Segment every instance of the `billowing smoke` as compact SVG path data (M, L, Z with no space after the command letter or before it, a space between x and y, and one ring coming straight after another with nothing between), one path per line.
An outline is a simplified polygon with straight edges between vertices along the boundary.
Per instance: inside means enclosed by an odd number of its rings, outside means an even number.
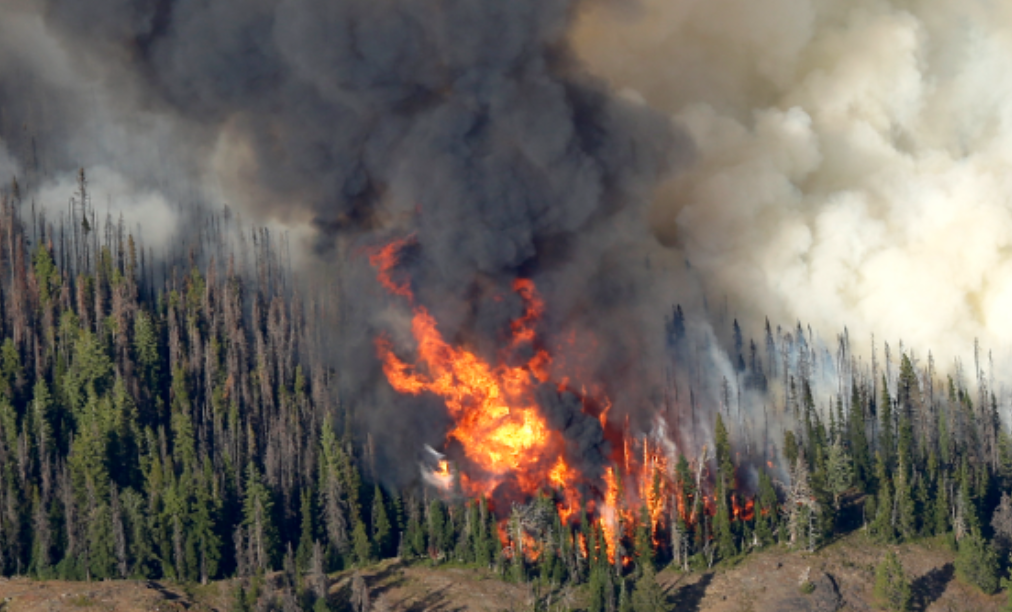
M607 387L619 412L659 401L665 370L653 367L664 355L663 319L676 295L663 272L673 259L650 233L647 211L656 183L693 157L691 141L666 114L656 112L634 95L621 95L585 70L571 51L570 33L580 5L572 0L513 0L504 3L463 0L232 0L217 2L150 0L18 0L0 35L0 87L5 120L0 133L24 168L34 196L65 205L76 167L102 168L92 182L161 216L166 201L190 200L200 205L227 203L257 217L313 230L314 273L335 277L344 309L332 356L341 381L342 401L354 410L358 424L379 438L380 461L404 462L404 449L420 450L422 440L438 446L446 430L438 400L398 397L384 382L375 358L375 337L390 335L397 349L407 353L407 304L381 290L365 254L394 238L411 241L395 273L408 277L419 300L436 316L444 336L491 357L524 307L511 288L515 278L532 278L548 304L539 340L550 347L573 338L574 367ZM576 399L556 391L544 400L578 454L588 457L604 442L597 421L580 414Z
M975 336L998 356L1012 341L1012 215L1009 164L1012 159L1012 115L1007 101L1012 93L1012 6L998 2L843 0L640 0L598 5L584 16L574 34L575 46L592 71L619 87L629 88L688 128L699 148L698 162L662 190L651 212L655 234L670 248L683 252L706 286L711 300L728 302L758 330L764 315L789 327L798 319L831 337L847 325L852 337L866 344L871 334L915 348L923 358L932 349L940 362L971 355Z

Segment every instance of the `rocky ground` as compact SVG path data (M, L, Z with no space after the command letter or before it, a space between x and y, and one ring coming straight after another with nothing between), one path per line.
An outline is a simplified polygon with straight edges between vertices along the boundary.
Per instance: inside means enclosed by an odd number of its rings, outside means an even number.
M837 541L810 555L774 549L745 557L735 565L704 572L684 573L668 569L658 575L673 610L680 612L822 612L875 610L871 602L875 567L885 553L884 547L870 543L859 531ZM233 584L227 581L205 586L182 586L160 581L108 581L88 583L12 579L0 580L0 612L33 611L111 611L121 612L180 611L229 611ZM443 567L387 561L363 571L377 612L517 612L530 609L534 594L531 587L502 582L487 572L469 568ZM1005 600L1005 594L988 597L954 579L954 554L938 542L929 541L896 547L914 592L914 611L947 612L965 611L998 612ZM551 593L550 610L578 609L583 601L581 590L564 589ZM348 598L351 573L336 574L330 597L336 603ZM815 587L810 593L803 593L800 587L804 575Z

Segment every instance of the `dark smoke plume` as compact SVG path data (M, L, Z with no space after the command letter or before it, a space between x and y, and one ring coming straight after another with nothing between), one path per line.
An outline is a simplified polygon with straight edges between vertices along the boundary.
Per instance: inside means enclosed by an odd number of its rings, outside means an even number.
M345 397L361 425L380 437L381 467L424 439L441 443L440 405L393 396L376 365L372 341L380 329L403 336L406 306L380 291L361 251L395 237L415 237L401 267L450 340L463 341L490 355L522 305L509 289L514 277L534 278L548 303L543 342L559 342L563 331L579 332L575 348L594 355L579 366L606 385L621 410L657 393L651 366L663 349L663 312L670 302L647 297L660 290L647 281L654 241L642 216L654 184L690 155L691 144L669 119L630 97L619 95L584 72L569 48L567 34L581 4L568 0L338 0L227 0L214 2L151 0L25 0L17 4L4 30L29 28L34 33L19 50L0 36L0 102L6 113L1 135L16 160L39 184L79 166L104 165L143 188L206 202L221 198L264 219L311 227L318 274L336 276L345 305L334 354ZM597 434L569 421L575 448L593 444Z

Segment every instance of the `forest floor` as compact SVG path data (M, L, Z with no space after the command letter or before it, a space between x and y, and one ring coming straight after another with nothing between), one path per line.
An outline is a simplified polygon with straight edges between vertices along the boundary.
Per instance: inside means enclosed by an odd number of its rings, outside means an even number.
M668 569L657 574L674 612L792 612L871 611L875 568L887 549L871 542L859 531L832 542L815 553L798 553L776 548L742 557L737 563L719 566L710 571L685 573ZM0 612L40 611L49 612L174 612L182 610L228 612L234 583L225 581L203 586L184 586L162 581L109 581L91 582L45 581L19 578L0 580ZM403 563L389 560L361 571L369 587L376 612L517 612L531 608L532 587L504 582L489 572L470 568ZM955 579L953 567L954 554L938 540L895 546L914 592L914 612L999 612L1006 595L987 596ZM583 603L582 590L563 589L552 594L550 610L579 608ZM338 574L330 595L334 602L348 598L351 571ZM815 591L803 594L799 585L806 571Z

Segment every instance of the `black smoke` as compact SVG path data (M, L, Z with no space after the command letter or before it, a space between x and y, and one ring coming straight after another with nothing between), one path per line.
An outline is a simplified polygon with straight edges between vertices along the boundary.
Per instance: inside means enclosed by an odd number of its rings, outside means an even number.
M641 216L655 184L689 156L692 145L668 118L588 75L572 55L566 38L581 3L570 0L215 0L38 0L18 3L17 18L39 24L47 53L66 58L67 68L34 73L26 98L15 85L15 74L31 73L38 56L0 62L0 103L8 111L7 126L26 123L35 99L54 100L38 123L48 126L46 142L31 144L54 173L101 162L161 188L171 181L200 186L201 198L212 199L222 184L232 205L284 222L309 221L315 232L312 249L326 274L337 275L344 308L333 356L342 381L344 403L354 405L359 425L379 436L380 465L390 468L422 442L441 443L439 405L396 396L385 384L374 357L373 340L381 331L403 339L406 305L380 291L361 251L395 237L414 236L414 245L402 264L421 302L436 315L445 336L493 356L522 304L509 288L517 276L535 279L549 310L540 330L547 345L564 332L592 333L597 353L588 371L628 406L653 402L650 371L662 344L663 318L644 322L642 310L655 291L643 245L654 240ZM566 423L575 451L601 442L582 420ZM23 167L32 166L27 142L9 129L3 136ZM128 149L90 142L96 134L122 133ZM99 92L69 100L65 92Z

